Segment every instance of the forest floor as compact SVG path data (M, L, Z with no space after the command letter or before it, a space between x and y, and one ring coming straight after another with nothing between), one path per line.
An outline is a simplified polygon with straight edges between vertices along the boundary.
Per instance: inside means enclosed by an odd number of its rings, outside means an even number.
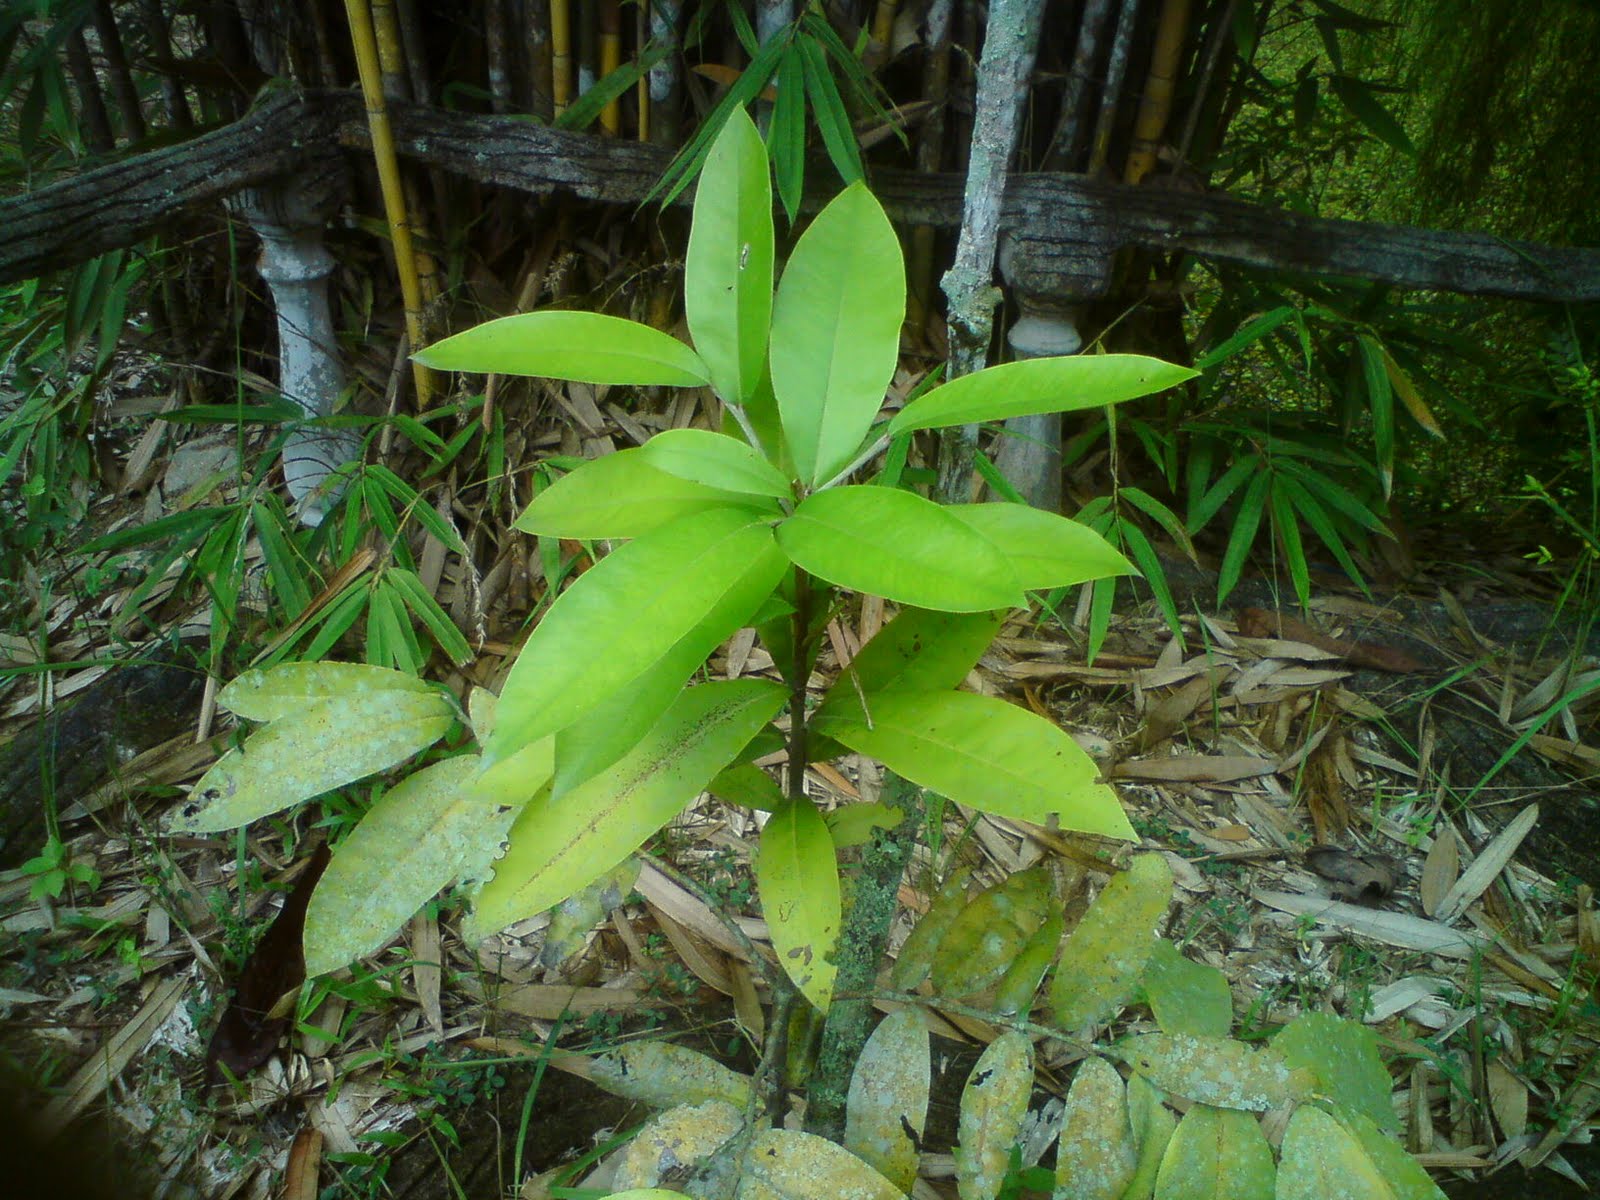
M1499 1176L1544 1194L1574 1167L1600 1110L1596 832L1600 832L1600 763L1592 707L1535 728L1535 718L1596 668L1558 635L1538 601L1553 590L1519 563L1482 558L1476 575L1421 565L1405 598L1373 599L1324 579L1308 612L1293 614L1263 578L1250 581L1231 613L1215 612L1204 573L1181 591L1182 638L1146 606L1118 614L1106 649L1090 664L1074 623L1034 611L1012 619L966 684L1046 715L1073 734L1115 783L1146 849L1166 855L1177 885L1164 934L1229 977L1240 1035L1250 1037L1312 1009L1366 1021L1383 1045L1408 1146L1444 1180ZM541 961L548 917L529 918L476 946L459 937L460 906L448 897L422 911L384 952L308 987L269 1056L238 1083L216 1083L206 1048L254 946L328 830L346 817L321 806L229 836L166 838L160 818L226 740L203 702L189 725L126 758L107 781L61 802L61 894L39 896L40 868L0 870L0 1050L43 1135L102 1136L113 1144L122 1194L221 1197L439 1195L544 1197L551 1182L580 1183L616 1134L644 1117L587 1084L581 1053L646 1033L672 1032L747 1068L765 1015L759 974L708 899L770 952L752 895L753 814L705 796L647 848L675 871L645 865L633 896L589 934L579 954L552 968ZM1109 843L948 807L941 812L938 855L923 853L906 873L896 947L940 875L961 861L985 884L1048 862L1080 912L1104 881ZM51 662L130 657L113 635L116 587L59 592L42 616ZM12 676L0 692L0 716L14 733L107 674L97 666ZM545 446L586 454L639 434L592 397L564 401L569 421ZM848 759L812 768L806 787L824 808L876 795L873 765ZM942 1075L954 1087L995 1028L980 1020L936 1017ZM925 1139L922 1195L953 1196L949 1092ZM479 662L441 677L459 692L502 675L514 647L515 617L490 627ZM833 621L814 682L822 687L871 634L855 616ZM731 678L769 671L763 650L741 636L713 659L712 673ZM205 629L203 604L160 614L166 628ZM1069 1060L1064 1046L1039 1045L1043 1075ZM1147 1023L1130 1009L1115 1033Z

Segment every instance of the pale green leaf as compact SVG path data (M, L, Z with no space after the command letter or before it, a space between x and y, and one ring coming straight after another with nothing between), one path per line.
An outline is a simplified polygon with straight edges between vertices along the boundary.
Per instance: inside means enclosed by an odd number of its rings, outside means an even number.
M657 434L639 450L644 459L657 469L687 480L732 492L787 499L791 494L791 487L784 475L756 450L745 442L725 434L699 429L674 429Z
M867 844L872 838L874 830L887 830L895 828L902 818L902 810L877 802L855 802L831 810L823 816L836 851Z
M1115 874L1069 936L1058 963L1049 998L1058 1024L1074 1033L1103 1020L1132 998L1155 943L1154 928L1171 903L1172 875L1164 857L1156 852L1138 855L1126 871Z
M996 502L945 506L945 510L994 544L1006 557L1024 590L1041 590L1069 586L1108 576L1138 574L1132 564L1099 534L1077 521L1027 505Z
M1066 1098L1058 1147L1054 1200L1119 1200L1132 1179L1137 1159L1133 1130L1130 1123L1126 1088L1119 1072L1105 1059L1092 1055L1081 1062Z
M892 987L901 991L915 990L930 973L934 955L950 927L965 909L968 902L966 887L972 873L971 866L957 866L944 880L928 909L916 923L902 945L891 970L890 982Z
M1214 1107L1261 1111L1281 1105L1303 1093L1306 1080L1292 1074L1280 1055L1270 1048L1255 1050L1237 1040L1178 1034L1155 1033L1126 1038L1110 1051L1163 1090Z
M416 361L438 370L534 376L610 385L700 387L711 381L707 366L689 346L652 327L621 318L591 312L549 310L494 319L436 343L413 356Z
M904 1192L910 1193L918 1173L920 1140L924 1132L931 1082L931 1056L926 1021L920 1010L910 1007L892 1012L881 1021L864 1046L852 1074L847 1101L844 1146Z
M936 993L956 1000L976 993L998 982L1039 929L1055 904L1048 871L1038 867L1015 872L975 897L955 918L941 941L932 961L931 979Z
M786 565L766 525L751 522L748 512L715 510L660 528L619 548L577 579L554 603L522 648L502 690L495 732L484 752L491 761L569 725L617 693L692 635L705 656L745 621L778 582ZM707 614L719 610L732 614L721 628L706 625Z
M304 931L305 973L314 977L381 949L412 915L456 876L463 860L486 842L496 840L509 823L510 807L476 791L479 763L475 755L462 755L425 767L389 789L338 847L315 890L306 913Z
M534 915L563 900L621 861L688 804L779 709L787 697L782 686L757 679L707 684L685 690L637 746L608 769L555 801L544 793L525 806L511 830L509 848L478 896L470 926L483 935L524 917Z
M947 691L961 684L993 640L1006 616L1006 610L968 613L955 613L908 607L886 624L858 653L825 696L820 710L835 715L861 717L860 696L890 689Z
M714 391L727 402L740 404L756 390L765 366L773 292L773 243L772 200L767 155L758 130L742 106L733 110L706 157L697 188L684 267L684 305L690 336L708 369Z
M782 790L768 772L752 763L742 763L720 772L709 784L707 790L723 802L765 811L774 811L785 799Z
M892 436L916 430L1002 420L1011 417L1098 407L1157 392L1194 378L1199 372L1149 357L1121 354L1045 357L1004 364L951 380L903 407L890 423L887 432Z
M1361 1114L1385 1130L1396 1130L1400 1123L1389 1098L1394 1086L1380 1056L1376 1035L1369 1027L1325 1013L1307 1011L1277 1033L1270 1043L1291 1069L1308 1068L1316 1078L1316 1091L1350 1110Z
M764 511L776 516L780 509L769 501L684 478L653 465L642 448L618 451L583 464L538 495L514 522L514 528L530 534L571 539L635 538L668 523L718 509L746 511L747 520Z
M816 1135L786 1129L769 1129L754 1135L740 1166L735 1200L902 1200L905 1194L844 1148Z
M384 690L313 703L296 714L280 718L252 735L243 746L229 751L202 777L168 826L170 833L214 832L234 828L402 763L444 735L454 719L454 707L442 693Z
M809 799L787 801L774 812L762 829L755 869L758 892L779 963L804 997L824 1013L830 1006L836 969L833 959L839 932L841 905L837 859L825 822Z
M1029 1013L1034 1006L1040 984L1055 959L1065 928L1065 914L1055 906L1047 915L1043 923L1020 949L995 988L993 1005L996 1011L1004 1014Z
M270 721L303 712L309 705L332 698L387 691L426 693L434 690L428 682L401 671L360 663L319 661L287 663L264 669L253 669L243 672L218 692L218 705L250 721Z
M882 404L898 360L899 334L905 311L905 274L898 239L882 209L863 183L847 187L810 223L787 262L774 302L770 347L772 384L787 442L800 477L812 486L826 481L853 460Z
M1332 1114L1361 1147L1391 1187L1397 1200L1445 1200L1445 1194L1433 1181L1427 1170L1392 1137L1388 1135L1361 1113L1336 1107Z
M642 867L637 856L631 856L554 907L549 924L545 930L539 957L540 965L548 969L557 968L586 948L589 932L626 901L636 884Z
M793 562L810 573L841 588L879 595L904 604L955 612L974 612L1019 606L1025 601L1014 571L998 547L933 502L908 491L867 486L832 488L809 496L777 530L778 543Z
M664 1110L679 1105L720 1101L742 1109L750 1098L751 1079L726 1067L706 1054L656 1037L629 1043L588 1060L589 1079L596 1085L616 1095Z
M1158 1025L1163 1032L1225 1037L1231 1028L1233 1018L1231 990L1225 975L1214 967L1189 960L1169 941L1158 938L1144 970L1142 988Z
M954 1151L958 1190L962 1200L992 1200L1005 1177L1012 1148L1019 1139L1033 1083L1033 1061L1031 1041L1021 1032L1009 1031L998 1036L980 1056L963 1090L958 1121L958 1144Z
M1127 1082L1127 1096L1130 1122L1138 1149L1136 1167L1121 1200L1149 1200L1153 1196L1160 1165L1176 1124L1172 1111L1166 1107L1162 1093L1141 1075L1133 1074Z
M818 713L812 724L816 731L877 759L907 779L960 803L1000 815L1041 824L1058 814L1063 827L1128 840L1138 840L1113 790L1098 782L1099 768L1067 734L1051 723L1026 710L996 698L957 692L928 693L896 691L881 693L869 701L871 727L862 721Z
M1274 1200L1395 1200L1396 1193L1388 1178L1353 1136L1321 1109L1303 1104L1291 1115L1281 1146Z
M1191 1200L1196 1197L1214 1197L1229 1200L1273 1200L1276 1171L1271 1150L1257 1118L1247 1112L1194 1104L1179 1123L1166 1148L1155 1187L1155 1200Z

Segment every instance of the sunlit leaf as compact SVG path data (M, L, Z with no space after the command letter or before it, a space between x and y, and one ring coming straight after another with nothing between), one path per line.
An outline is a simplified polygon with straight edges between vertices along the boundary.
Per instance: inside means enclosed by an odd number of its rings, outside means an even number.
M1137 839L1113 790L1098 781L1099 767L1068 735L1051 723L1026 710L996 698L957 692L931 693L894 691L880 694L869 703L871 728L861 721L818 713L812 727L860 753L871 755L906 778L960 803L997 814L1041 824L1058 814L1064 827L1133 841Z
M1105 576L1137 574L1132 564L1100 535L1077 521L1024 504L996 503L946 505L944 510L973 528L1002 551L1024 589L1039 590L1073 585Z
M657 469L684 479L727 491L782 498L788 497L791 491L788 479L747 443L725 435L698 429L673 429L653 436L639 452L644 460Z
M389 691L423 694L435 691L429 683L405 672L359 663L320 661L287 663L266 669L248 669L219 691L216 703L239 716L252 721L271 721L303 712L308 707L323 700Z
M818 1009L826 1012L830 1004L836 968L832 960L839 932L841 903L836 853L825 822L809 799L785 801L763 826L755 871L758 889L779 963L799 990Z
M1155 1200L1189 1200L1193 1197L1226 1197L1230 1200L1273 1200L1276 1171L1271 1149L1256 1117L1247 1112L1194 1104L1179 1123L1166 1148L1155 1187Z
M578 539L625 538L639 537L663 525L714 510L746 509L751 520L764 510L776 516L780 510L771 501L684 478L655 466L643 448L614 452L583 464L540 493L514 522L514 528L533 535Z
M634 321L591 312L549 310L494 319L440 341L413 355L415 360L438 370L535 376L599 384L698 387L711 382L708 367L690 347L663 332Z

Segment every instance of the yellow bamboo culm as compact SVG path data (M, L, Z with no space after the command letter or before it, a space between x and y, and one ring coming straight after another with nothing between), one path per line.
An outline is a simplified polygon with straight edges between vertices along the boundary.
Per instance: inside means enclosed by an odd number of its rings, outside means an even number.
M1125 170L1125 182L1137 183L1156 166L1159 142L1170 115L1176 82L1176 75L1190 16L1190 0L1165 0L1158 22L1151 62L1133 132L1133 140Z
M406 70L405 53L394 0L372 0L371 7L385 102L410 98L410 83ZM436 301L443 289L443 277L437 261L418 243L426 243L427 237L423 207L411 180L406 180L404 193L408 225L412 238L421 297L425 309Z
M424 346L421 291L407 217L402 183L381 82L381 70L372 18L365 0L346 0L346 10L365 103L371 139L402 293L408 339L414 352ZM434 390L432 372L413 360L412 366L419 410L429 408Z
M620 0L601 0L599 11L599 67L598 78L603 79L621 66L621 23ZM610 137L620 134L620 101L613 99L602 108L599 121L602 131Z
M898 0L878 0L874 15L871 37L873 41L879 44L886 54L891 43L898 4Z
M550 24L552 59L552 97L554 114L559 117L571 103L573 86L573 69L570 12L568 0L550 0Z

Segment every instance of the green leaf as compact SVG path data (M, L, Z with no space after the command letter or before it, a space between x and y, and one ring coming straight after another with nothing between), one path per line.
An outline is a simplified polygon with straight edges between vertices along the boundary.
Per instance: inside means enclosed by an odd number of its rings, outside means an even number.
M1445 1194L1433 1181L1426 1169L1397 1142L1361 1113L1336 1107L1331 1114L1359 1144L1367 1156L1376 1166L1393 1191L1396 1200L1445 1200Z
M955 612L973 612L1020 606L1024 601L1015 573L998 547L933 502L910 492L862 485L835 488L809 495L777 530L778 543L793 562L810 573L842 588L880 595L900 603Z
M1059 1138L1054 1196L1069 1200L1119 1200L1132 1180L1137 1162L1136 1145L1130 1122L1126 1087L1118 1071L1104 1059L1093 1054L1081 1062L1067 1096Z
M839 934L841 906L837 858L826 824L809 799L785 801L763 826L755 871L758 889L778 961L798 989L819 1011L828 1011L837 967L832 960Z
M545 377L598 384L697 387L711 382L708 367L690 347L661 331L634 321L590 312L549 310L494 319L438 342L412 357L433 369Z
M1354 1136L1318 1108L1305 1104L1294 1110L1282 1139L1274 1200L1394 1200L1396 1194L1388 1179Z
M996 698L957 692L929 693L896 691L879 694L869 704L871 723L818 713L812 727L860 753L871 755L904 777L964 805L1042 825L1058 814L1064 827L1129 840L1138 840L1112 789L1098 782L1099 768L1065 732L1035 714Z
M552 786L552 800L558 801L566 794L614 764L647 733L676 700L704 658L693 636L680 643L626 686L573 723L555 733L555 770Z
M1252 477L1234 521L1219 572L1217 602L1220 606L1238 582L1254 541L1266 503L1272 476L1265 471Z
M437 692L428 682L400 671L365 664L337 662L297 662L243 672L217 693L217 704L235 714L251 721L271 721L301 713L310 705L337 698L385 692L401 692L422 695Z
M1417 157L1416 147L1396 118L1378 99L1368 84L1349 75L1335 74L1329 80L1334 93L1342 105L1375 135L1387 144L1408 157Z
M791 44L777 67L776 92L768 133L768 149L779 194L790 224L795 221L803 190L806 134L805 121L804 70L798 48Z
M1308 1068L1316 1078L1316 1090L1349 1110L1362 1114L1381 1128L1392 1131L1400 1126L1389 1097L1394 1086L1379 1054L1376 1036L1370 1028L1326 1013L1306 1012L1292 1021L1273 1038L1271 1044L1291 1069Z
M473 659L473 653L463 634L414 572L392 566L385 571L385 576L403 601L407 609L423 623L438 646L456 666L462 666Z
M786 566L768 528L741 511L715 510L662 527L618 549L580 577L554 603L525 644L502 689L496 732L485 749L486 758L496 761L521 746L566 727L617 693L692 634L705 656L743 623L774 587ZM720 628L703 624L709 612L735 613Z
M588 87L579 97L557 116L552 123L554 128L575 131L582 130L599 117L604 108L636 86L641 78L670 54L678 52L675 44L652 44L646 46L637 59L624 62Z
M867 1040L852 1074L847 1100L844 1147L877 1171L904 1193L909 1194L917 1177L920 1160L920 1140L924 1132L931 1082L931 1056L926 1020L918 1009L909 1007L887 1014Z
M1169 941L1158 938L1144 970L1142 989L1162 1032L1225 1038L1231 1028L1233 1017L1231 990L1225 975L1214 967L1189 960Z
M1132 997L1155 944L1154 927L1171 902L1172 872L1161 854L1149 853L1137 856L1126 871L1115 874L1069 936L1056 968L1049 999L1059 1026L1074 1033L1103 1020Z
M891 970L890 982L892 987L901 991L915 990L929 974L934 957L947 931L968 905L966 885L972 874L971 866L960 866L951 871L941 885L928 910L916 923L900 949Z
M443 736L454 719L453 705L436 691L381 690L316 702L273 722L250 737L242 747L229 750L196 784L188 800L169 823L171 833L214 832L233 828L399 764Z
M693 481L653 465L643 449L625 449L585 463L539 494L514 522L514 528L533 535L579 539L634 538L672 522L715 510L741 509L749 521L762 510L778 515L777 505L754 497Z
M1299 524L1292 501L1281 486L1281 479L1275 479L1269 493L1269 502L1273 525L1278 534L1283 553L1284 564L1287 568L1298 599L1302 606L1308 605L1310 598L1310 570L1300 535Z
M1131 1127L1138 1147L1135 1171L1121 1200L1149 1200L1153 1195L1160 1166L1176 1124L1173 1114L1165 1105L1162 1094L1142 1076L1134 1073L1127 1082L1127 1100Z
M462 861L488 840L496 840L509 823L508 807L474 789L479 766L476 755L462 755L425 767L388 790L339 846L315 890L306 913L304 935L306 974L315 977L381 949L411 916L455 877Z
M902 810L877 802L857 802L843 805L824 814L824 819L836 850L843 850L867 844L872 838L875 830L890 830L898 825L902 817Z
M907 607L891 620L861 649L825 696L819 712L862 719L860 693L870 695L888 689L942 691L953 689L962 683L993 640L1006 616L1005 610L969 613L954 613Z
M686 690L636 747L607 770L557 800L541 794L524 808L511 830L509 848L480 893L469 924L477 937L547 909L579 890L633 852L699 794L706 785L780 708L788 696L782 686L757 679L707 684ZM498 722L506 720L505 699L502 695Z
M1388 367L1388 357L1381 343L1369 335L1361 334L1358 339L1367 398L1373 426L1374 452L1385 500L1389 498L1392 488L1395 445L1394 414L1394 397Z
M707 790L723 802L766 811L775 811L785 800L782 790L766 771L752 763L742 763L720 772L709 784Z
M964 1200L997 1195L1008 1168L1012 1149L1019 1139L1033 1084L1032 1044L1026 1034L1009 1030L995 1039L978 1059L963 1090L958 1121L959 1143L954 1151L959 1191Z
M1206 352L1197 359L1195 365L1199 370L1203 371L1215 366L1276 329L1287 321L1292 321L1298 311L1290 305L1280 305L1247 321L1222 342ZM1311 79L1314 94L1315 80Z
M1158 1033L1124 1038L1111 1051L1162 1090L1211 1106L1262 1112L1304 1095L1310 1081L1302 1074L1293 1076L1281 1056L1271 1048L1255 1050L1234 1039Z
M1099 534L1074 520L1030 506L999 502L947 505L943 510L962 521L995 545L1005 555L1024 590L1040 590L1073 585L1108 576L1137 574L1132 564Z
M891 437L916 430L1001 420L1011 417L1098 407L1164 390L1197 376L1199 372L1144 356L1116 354L1042 357L996 366L947 382L902 408L887 427Z
M765 368L773 291L773 231L771 185L765 148L754 123L742 107L733 110L706 157L697 189L684 270L684 299L686 319L694 345L708 369L714 390L726 402L741 404L755 392Z
M1189 1200L1193 1197L1226 1197L1230 1200L1273 1200L1276 1172L1271 1150L1257 1118L1246 1112L1194 1104L1179 1123L1165 1150L1155 1189L1156 1200Z
M852 184L861 179L863 174L858 143L850 118L828 66L823 48L809 36L795 39L803 64L805 85L817 125L834 166L846 184Z
M905 274L898 239L882 209L863 183L845 189L817 216L799 240L786 265L774 302L770 347L771 376L786 439L800 477L813 486L827 481L853 459L881 406L898 361L899 334L905 311Z
M1043 923L1020 949L994 989L994 1011L1004 1014L1030 1013L1036 1001L1039 986L1055 959L1065 928L1065 917L1058 907L1054 907L1047 915Z
M707 430L677 429L657 434L638 451L646 463L670 475L724 491L788 499L792 494L789 480L757 451L743 441Z
M955 918L933 956L931 978L936 993L956 1000L976 993L998 982L1041 926L1055 905L1048 872L1041 867L1016 872L976 896Z

